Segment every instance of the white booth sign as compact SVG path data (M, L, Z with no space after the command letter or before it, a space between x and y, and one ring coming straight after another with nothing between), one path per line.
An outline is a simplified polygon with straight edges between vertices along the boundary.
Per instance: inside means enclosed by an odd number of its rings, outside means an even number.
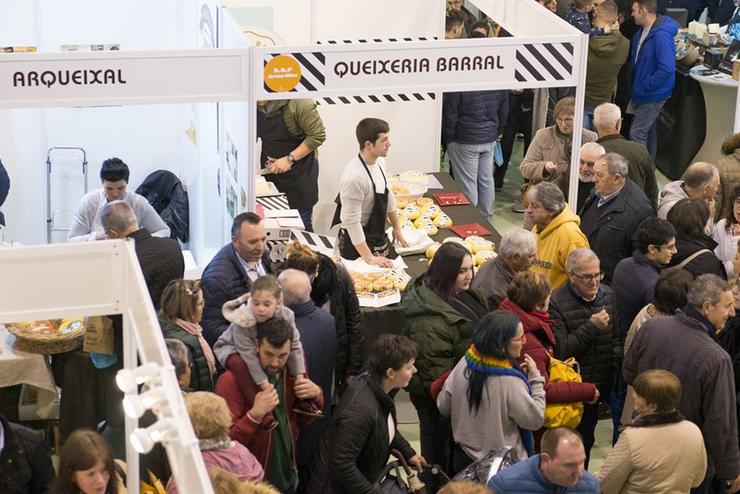
M247 100L249 93L249 50L206 50L171 52L106 52L102 57L100 53L16 54L0 55L0 108L109 104L173 103L177 102Z
M258 99L274 99L354 94L378 93L380 79L383 86L414 89L420 91L491 89L510 89L520 87L570 86L576 84L575 60L579 59L579 46L571 42L534 40L530 42L519 40L488 40L440 41L401 43L381 47L370 45L328 45L308 47L302 51L277 52L275 47L256 49L255 64L264 67L262 71L256 70L254 74Z

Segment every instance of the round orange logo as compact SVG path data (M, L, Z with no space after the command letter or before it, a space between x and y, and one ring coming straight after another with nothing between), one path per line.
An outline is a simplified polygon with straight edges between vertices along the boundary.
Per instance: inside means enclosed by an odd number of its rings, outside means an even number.
M264 81L268 88L275 92L285 92L290 91L296 87L300 81L301 77L301 69L299 64L293 57L286 55L280 55L271 59L266 65L264 69Z

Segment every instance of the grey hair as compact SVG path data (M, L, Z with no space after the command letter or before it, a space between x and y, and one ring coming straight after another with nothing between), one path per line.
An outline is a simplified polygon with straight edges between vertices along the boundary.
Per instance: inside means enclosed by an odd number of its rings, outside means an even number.
M624 178L628 178L629 170L628 161L621 155L614 152L610 152L600 157L599 160L605 162L610 175L619 175Z
M613 128L621 118L621 111L619 107L612 103L604 103L597 106L594 111L593 124L598 129L604 129Z
M105 232L113 230L122 233L130 229L138 226L138 221L131 207L125 201L119 200L106 203L101 210L101 223Z
M690 288L687 295L687 302L696 308L701 308L704 302L708 302L713 305L719 303L721 294L731 290L730 284L718 276L713 274L702 274L696 278Z
M175 369L176 376L178 379L183 375L184 375L189 365L188 350L185 344L177 339L169 338L165 340L166 347L171 361Z
M589 142L582 145L581 149L581 153L586 152L591 152L595 154L600 157L606 154L606 150L599 144L595 142Z
M565 198L559 187L553 183L549 182L540 182L540 183L531 188L531 199L538 203L546 210L552 213L559 213L565 208Z
M505 258L511 258L514 254L524 255L536 251L536 236L533 232L517 227L510 230L503 235L500 243L499 254Z
M312 288L310 278L305 272L294 269L285 269L278 275L278 282L282 287L284 304L287 306L305 303L309 301Z
M568 272L574 271L578 264L582 260L590 260L594 259L600 261L596 253L592 250L588 248L577 248L570 253L567 259L566 264L566 268Z
M715 177L719 175L719 171L713 164L705 162L697 162L690 165L685 171L682 178L686 186L692 189L695 189L711 183Z

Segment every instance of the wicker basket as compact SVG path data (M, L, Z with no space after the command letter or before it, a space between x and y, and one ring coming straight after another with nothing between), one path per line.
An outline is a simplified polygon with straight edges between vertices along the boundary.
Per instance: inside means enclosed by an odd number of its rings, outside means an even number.
M29 333L26 327L13 324L7 324L6 327L10 333L16 337L15 341L14 348L25 352L37 354L55 354L69 352L82 347L85 330L84 325L79 328L70 331L64 334L56 333L52 335L41 335Z

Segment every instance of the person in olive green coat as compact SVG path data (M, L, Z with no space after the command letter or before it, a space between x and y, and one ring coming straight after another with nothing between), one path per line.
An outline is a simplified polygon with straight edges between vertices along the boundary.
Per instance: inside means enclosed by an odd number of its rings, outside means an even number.
M418 344L416 364L418 371L413 377L407 389L419 417L422 454L430 464L438 464L445 469L448 465L451 448L449 441L451 435L449 420L441 416L429 389L432 382L453 368L470 344L474 324L489 311L485 296L479 291L470 289L473 273L473 259L467 248L457 243L451 242L442 245L436 253L426 274L420 276L410 282L403 295L401 305L407 320L403 334Z
M204 304L203 295L198 281L188 280L174 280L167 285L162 295L159 316L159 322L165 339L176 339L183 342L188 350L188 358L191 368L190 390L195 391L214 391L214 376L216 372L216 359L210 347L204 338L199 322L202 316Z

